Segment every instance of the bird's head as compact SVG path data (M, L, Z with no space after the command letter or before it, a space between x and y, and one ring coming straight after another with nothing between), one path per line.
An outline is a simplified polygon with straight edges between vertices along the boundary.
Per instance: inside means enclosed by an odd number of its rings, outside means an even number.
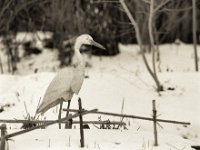
M92 37L90 35L86 34L84 34L80 35L78 38L77 36L76 43L78 43L80 46L84 44L87 45L92 45L97 47L101 49L105 49L105 47L98 43L94 41Z

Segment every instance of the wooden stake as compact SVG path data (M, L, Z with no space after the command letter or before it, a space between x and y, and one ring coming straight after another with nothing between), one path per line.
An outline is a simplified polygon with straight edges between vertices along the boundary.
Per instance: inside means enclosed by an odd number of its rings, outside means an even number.
M59 116L58 114L59 125L59 129L61 129L61 115L63 102L62 100L60 103Z
M2 124L1 127L1 141L0 150L5 150L6 142L6 124Z
M154 100L152 101L153 105L153 118L154 132L154 143L155 141L154 146L158 146L158 142L157 131L157 114L156 105L156 101Z
M70 119L65 125L67 124L69 129L72 129L73 119ZM73 115L71 114L67 115L70 117Z
M84 147L84 135L83 124L82 111L82 107L81 100L80 97L78 101L79 103L79 109L80 113L79 117L80 121L80 134L81 140L80 138L81 147Z
M65 129L71 129L72 125L72 120L71 120L65 124ZM68 104L67 109L69 109L71 101L72 100L68 100ZM66 112L66 117L68 117L69 113L69 111Z

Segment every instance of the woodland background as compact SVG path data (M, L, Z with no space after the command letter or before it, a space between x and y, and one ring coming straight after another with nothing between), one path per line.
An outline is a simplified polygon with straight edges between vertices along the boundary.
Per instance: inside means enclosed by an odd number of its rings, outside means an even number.
M91 35L100 43L106 47L107 51L100 51L99 49L95 49L92 53L96 55L114 55L119 54L118 43L128 44L129 43L137 43L137 41L134 27L130 22L119 1L84 0L59 0L55 1L51 0L0 0L0 34L3 40L2 40L6 48L6 53L10 56L11 64L15 65L17 61L19 61L17 49L21 43L13 42L13 38L17 35L18 32L24 32L49 31L53 33L51 41L46 41L46 47L56 48L59 52L58 58L62 66L71 62L65 62L66 57L70 56L72 45L68 44L68 48L66 51L66 45L63 47L63 42L84 33L87 33ZM196 15L194 20L192 20L192 13L194 8L191 0L155 0L153 6L160 9L154 11L152 19L152 27L154 40L154 44L158 45L165 43L178 43L181 41L185 43L193 43L193 29L192 22L195 21L196 27L194 34L196 34L196 44L200 43L200 23L200 2L195 0ZM152 44L150 40L148 24L150 16L150 1L144 0L139 0L135 1L131 0L127 0L126 3L131 13L138 25L142 43L147 51L151 52L152 48ZM31 43L26 43L25 47L29 47ZM14 71L16 67L11 65Z

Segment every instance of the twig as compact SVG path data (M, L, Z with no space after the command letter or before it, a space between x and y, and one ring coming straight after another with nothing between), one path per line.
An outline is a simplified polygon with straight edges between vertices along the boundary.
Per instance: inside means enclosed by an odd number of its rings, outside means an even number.
M173 11L178 12L184 11L188 11L192 9L192 5L191 7L182 8L174 9L167 8L163 8L163 11L168 11L169 12Z
M40 98L38 102L37 108L34 116L34 120L35 120L39 106L40 105L41 97Z
M30 113L28 111L27 106L25 101L23 102L27 116L27 119L30 119Z
M121 114L123 114L124 110L124 103L125 99L123 98L121 111ZM121 117L121 118L120 122L124 122L123 121L124 117ZM119 128L121 124L121 123L118 125L117 129L119 129Z

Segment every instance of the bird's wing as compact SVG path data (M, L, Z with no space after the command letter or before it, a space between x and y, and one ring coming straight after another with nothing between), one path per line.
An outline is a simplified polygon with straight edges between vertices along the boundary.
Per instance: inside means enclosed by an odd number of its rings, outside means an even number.
M63 69L59 72L58 73L51 82L47 89L43 98L43 100L40 106L39 107L37 112L40 113L40 112L44 113L44 112L58 104L60 102L60 98L64 98L65 100L69 100L72 98L73 94L71 87L72 81L73 83L74 70L71 68L67 68Z

